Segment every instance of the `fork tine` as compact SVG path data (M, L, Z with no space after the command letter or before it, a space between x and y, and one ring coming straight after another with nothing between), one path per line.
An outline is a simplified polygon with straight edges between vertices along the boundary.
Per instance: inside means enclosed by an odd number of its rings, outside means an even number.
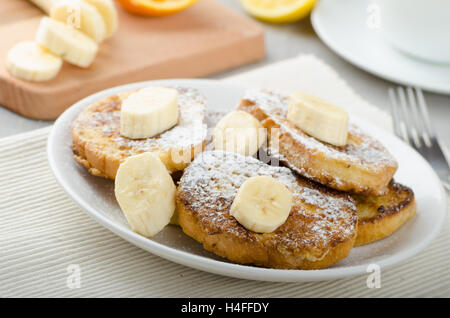
M419 152L432 166L445 186L450 190L450 162L447 160L439 141L433 131L430 123L430 119L422 91L418 87L414 90L410 87L406 88L408 99L406 98L405 91L402 87L397 87L397 89L389 88L388 92L391 103L391 110L394 121L394 126L395 132ZM410 139L414 143L409 143ZM420 127L420 134L418 133ZM416 138L414 140L414 133Z
M390 88L389 87L388 92L388 93L390 101L390 107L394 132L398 137L403 138L403 137L400 126L400 120L398 112L398 104L394 89Z
M419 107L420 113L422 116L422 120L424 128L428 138L431 138L435 136L433 129L432 130L429 114L428 112L426 103L422 92L421 89L416 87L415 89L418 103Z
M413 135L415 144L417 148L420 148L425 142L424 140L419 137L424 136L424 128L421 121L420 120L418 114L416 97L412 88L413 87L408 87L407 86L406 91L408 97L410 114L410 119L413 124L411 128Z
M407 108L407 104L405 92L403 88L399 86L398 88L397 86L397 91L399 99L400 111L400 117L402 120L402 127L405 141L410 144L410 141L414 141L413 135L410 128L412 126Z

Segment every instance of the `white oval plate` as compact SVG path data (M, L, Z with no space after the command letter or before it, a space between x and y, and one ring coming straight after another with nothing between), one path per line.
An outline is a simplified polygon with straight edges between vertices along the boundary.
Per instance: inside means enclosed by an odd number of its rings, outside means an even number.
M389 238L365 246L354 248L348 257L330 268L310 271L298 270L283 270L269 269L233 264L204 250L200 244L185 235L178 227L168 226L151 240L131 231L114 197L112 181L92 176L81 166L73 160L71 129L71 124L78 114L93 102L110 95L151 85L179 85L197 88L207 97L210 109L226 111L231 110L236 106L244 91L244 87L222 82L206 80L164 80L144 82L126 85L106 90L85 98L65 111L56 122L50 134L48 142L48 155L50 166L57 180L70 197L95 220L124 239L154 254L177 263L208 272L240 278L269 281L291 282L329 280L365 273L368 264L375 263L383 267L394 265L414 255L426 247L438 234L444 219L446 210L445 193L436 175L426 161L415 151L397 138L370 124L362 122L364 128L384 143L398 160L400 167L395 179L414 189L419 208L417 216Z
M311 16L312 24L317 34L327 46L344 59L362 69L375 75L394 82L409 86L416 86L435 93L450 94L450 65L435 64L411 57L397 50L382 39L378 30L369 28L367 22L369 16L368 7L373 0L322 0L317 3Z

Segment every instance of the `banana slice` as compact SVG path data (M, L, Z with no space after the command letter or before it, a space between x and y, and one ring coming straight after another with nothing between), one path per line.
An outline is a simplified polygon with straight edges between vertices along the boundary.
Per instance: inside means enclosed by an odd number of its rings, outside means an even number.
M175 196L176 188L172 179L165 166L157 156L148 152L127 158L120 166L117 173L115 181L115 196L127 220L133 231L145 236L150 237L155 235L168 225L175 210Z
M250 178L241 185L231 207L230 214L235 217L238 222L246 228L257 233L269 233L274 231L286 221L292 207L292 194L287 187L273 178L268 176L259 176Z
M158 87L148 87L133 93L123 100L121 110L120 126L120 131L123 136L133 139L150 138L166 130L171 128L177 124L179 115L178 108L178 91L172 88Z
M242 111L233 111L222 118L217 124L213 132L213 140L215 149L238 153L245 156L250 156L254 155L266 140L266 131L258 120L249 113Z
M50 17L58 21L62 22L80 30L96 41L98 43L104 40L106 36L106 25L102 16L96 8L88 3L80 0L62 0L55 2L50 11Z
M105 38L109 38L117 31L118 27L118 17L116 9L114 3L110 0L83 0L87 3L95 7L103 18L106 27L106 31Z
M8 51L6 63L7 68L12 75L18 78L30 81L45 81L54 78L60 70L62 65L62 60L59 56L55 55L35 42L29 41L16 44L15 46Z
M315 138L333 145L340 146L346 145L347 141L349 116L344 110L323 100L316 97L296 92L292 95L288 110L287 119L308 134Z
M61 56L66 61L80 67L89 67L95 58L98 50L98 46L96 42L81 32L61 22L45 17L41 21L41 22L36 35L36 41L41 45L56 54Z

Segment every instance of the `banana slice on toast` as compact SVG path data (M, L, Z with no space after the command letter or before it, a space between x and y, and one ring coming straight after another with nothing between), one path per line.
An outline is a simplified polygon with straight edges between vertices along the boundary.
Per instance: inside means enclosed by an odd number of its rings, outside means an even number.
M253 156L266 140L266 131L258 120L248 113L241 111L235 111L229 113L222 117L214 128L213 137L214 145L215 149L239 153L239 154L247 156Z
M72 125L74 159L88 169L91 174L107 178L114 179L120 164L128 157L146 152L157 154L170 173L184 169L194 157L194 155L200 153L205 145L207 134L207 128L204 120L205 115L206 99L195 88L177 87L178 95L179 116L178 123L173 127L151 138L135 139L130 139L120 134L120 118L122 101L133 92L125 92L99 100L82 111Z
M318 269L330 266L347 256L353 246L356 235L357 218L354 200L348 195L312 183L294 173L289 168L269 166L254 158L217 150L203 152L187 167L179 183L176 197L179 222L184 232L189 236L202 243L205 249L234 262L273 268L300 269ZM269 176L286 186L292 194L292 207L289 215L284 223L271 233L257 233L242 226L230 213L231 207L241 185L249 179L257 176Z
M285 185L269 176L256 176L248 179L241 185L234 199L230 209L230 214L242 225L248 230L259 233L270 233L274 231L285 222L290 213L292 206L292 194Z
M279 92L261 89L252 89L247 91L242 99L238 109L248 112L258 119L268 131L269 151L275 156L279 156L280 160L294 170L309 179L338 190L371 195L382 195L388 192L387 187L398 167L397 162L381 143L361 130L358 126L350 121L347 145L340 147L325 143L308 135L287 119L287 114L289 103L289 96Z

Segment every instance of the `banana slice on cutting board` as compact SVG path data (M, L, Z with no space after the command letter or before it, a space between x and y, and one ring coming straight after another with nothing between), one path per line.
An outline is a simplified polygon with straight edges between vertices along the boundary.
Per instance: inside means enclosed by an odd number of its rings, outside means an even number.
M61 0L54 3L50 11L50 17L82 31L98 43L102 41L106 38L107 31L106 30L106 24L102 16L95 6L80 0Z
M297 92L292 95L288 110L287 119L308 134L315 138L333 145L340 146L346 145L347 141L349 116L343 109L319 98Z
M172 88L158 87L150 87L141 89L137 92L133 93L123 100L121 109L120 128L121 135L133 139L150 138L166 130L171 128L177 124L179 115L178 106L178 91Z
M108 38L112 36L118 29L119 21L117 12L114 4L112 0L82 0L96 8L102 17L105 23L106 31L105 37Z
M149 152L127 158L120 166L117 173L115 181L115 196L132 230L147 237L154 236L167 225L168 225L175 210L175 196L176 188L172 179L165 166L157 156Z
M31 41L25 41L17 44L8 51L6 62L7 69L15 77L30 81L45 81L54 78L60 70L62 65L62 58L52 53L35 42Z
M63 1L59 0L28 0L51 16L52 12L52 8L57 6L53 13L54 17L65 23L73 24L78 21L81 28L81 18L85 19L86 28L92 26L99 25L100 29L90 31L89 34L92 34L92 38L102 38L102 26L99 22L98 15L91 8L95 8L103 19L105 27L104 37L107 38L111 37L118 29L118 17L116 8L112 0L80 0L88 6L80 4L79 0L67 0ZM76 14L79 13L79 19L73 14ZM62 11L64 9L68 9L66 12Z
M59 55L66 61L77 66L86 68L89 67L94 60L98 50L98 46L96 42L81 32L61 22L45 17L41 21L36 36L36 41L41 45L54 53Z
M292 205L292 194L285 185L271 177L267 176L257 176L248 179L241 185L231 207L230 214L242 225L249 230L259 233L269 233L274 231L285 222L289 215Z
M242 111L233 111L222 118L217 124L213 132L213 140L215 149L238 153L245 156L250 156L254 155L266 140L266 131L258 120L249 113Z

